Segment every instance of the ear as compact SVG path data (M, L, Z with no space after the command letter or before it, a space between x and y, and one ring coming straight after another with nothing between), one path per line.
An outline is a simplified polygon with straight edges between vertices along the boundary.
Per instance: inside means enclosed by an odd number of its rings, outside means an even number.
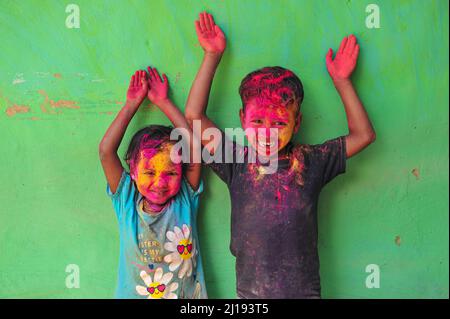
M130 165L130 175L133 181L136 181L136 176L134 167L131 167Z
M298 111L298 114L295 120L294 134L295 132L296 134L300 126L302 119L302 115L301 111Z
M241 123L241 127L245 128L244 127L245 119L245 114L243 108L241 108L239 112L240 119Z

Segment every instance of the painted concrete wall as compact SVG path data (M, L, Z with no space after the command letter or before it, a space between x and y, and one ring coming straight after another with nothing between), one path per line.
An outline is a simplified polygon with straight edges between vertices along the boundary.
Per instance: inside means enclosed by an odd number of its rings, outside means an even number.
M118 254L118 228L112 206L105 192L106 184L97 154L97 146L103 134L123 103L129 77L134 70L152 64L169 75L174 101L183 109L191 82L199 65L202 53L197 43L193 22L201 10L212 12L228 38L228 48L218 71L210 99L209 115L221 127L237 127L240 103L237 88L245 73L266 65L282 65L295 71L304 82L303 124L295 140L307 143L318 143L347 132L345 112L325 68L325 54L329 47L337 48L343 36L353 32L359 39L361 52L354 82L377 131L377 141L364 152L348 161L346 174L339 177L323 190L319 204L321 274L324 298L382 298L401 297L448 298L448 242L448 162L449 116L448 35L448 1L375 1L381 11L381 29L368 29L365 24L367 5L374 1L295 1L183 0L161 1L75 0L80 7L81 29L69 29L65 27L67 1L0 1L0 143L2 165L0 171L0 297L37 298L112 297L116 281ZM200 232L209 295L214 298L235 298L234 260L229 251L230 204L225 185L210 171L205 171L206 188L201 205ZM146 104L132 121L120 150L122 155L132 133L148 123L169 123L160 112ZM366 289L366 267L377 263L381 272L381 288ZM77 264L80 268L80 289L66 289L67 264Z

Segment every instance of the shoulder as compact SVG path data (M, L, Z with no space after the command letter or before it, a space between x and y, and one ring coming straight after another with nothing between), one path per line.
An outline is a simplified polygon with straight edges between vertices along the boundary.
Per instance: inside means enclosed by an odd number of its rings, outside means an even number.
M201 179L198 187L195 191L189 183L185 176L182 177L179 193L175 196L182 204L186 205L191 205L194 201L198 200L199 195L203 192L204 187L203 182Z
M335 138L329 139L322 143L316 144L294 144L292 148L292 153L296 156L319 156L324 155L328 153L337 151L345 148L345 136L340 136Z

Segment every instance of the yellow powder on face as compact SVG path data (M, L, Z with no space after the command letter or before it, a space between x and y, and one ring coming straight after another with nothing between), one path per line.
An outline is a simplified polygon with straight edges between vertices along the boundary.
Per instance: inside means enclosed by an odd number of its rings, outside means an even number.
M148 184L150 178L145 174L140 174L140 172L147 170L152 170L154 173L153 180L158 181L160 176L163 172L173 170L177 171L177 164L174 164L171 159L171 152L173 145L167 144L161 147L155 155L150 158L146 158L143 156L143 152L141 152L140 157L137 168L138 174L138 184L143 185Z
M147 167L152 167L155 171L156 174L158 174L165 170L169 169L173 164L171 160L170 155L171 145L164 145L152 158L147 160Z
M294 131L295 125L295 120L296 107L295 102L291 102L291 103L283 107L276 107L276 115L280 118L284 118L284 119L288 118L288 125L282 129L278 129L279 137L279 149L281 149L289 142L292 137Z

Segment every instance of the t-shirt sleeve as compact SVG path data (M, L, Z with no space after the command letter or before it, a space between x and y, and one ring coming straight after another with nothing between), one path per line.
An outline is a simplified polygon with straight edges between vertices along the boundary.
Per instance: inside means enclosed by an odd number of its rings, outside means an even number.
M215 153L214 155L210 155L210 158L206 161L204 163L206 166L211 168L219 177L222 180L228 185L232 183L234 172L235 174L235 164L237 160L237 156L244 154L244 147L240 146L234 141L228 138L225 133L221 130L221 140L220 149L219 153Z
M342 136L329 140L321 144L312 145L314 160L314 165L318 164L320 168L319 173L320 171L321 185L323 186L325 185L338 175L344 173L346 169L346 141L345 136Z
M133 208L134 202L134 197L136 190L133 182L129 174L124 169L123 171L118 186L114 195L111 191L109 184L107 184L107 195L111 198L113 205L114 209L119 220L120 220L123 215L128 211Z
M183 177L181 187L181 192L183 197L184 195L184 199L189 203L194 214L196 214L198 210L199 203L199 199L200 195L203 191L204 187L203 180L200 180L199 186L198 186L197 190L194 190L185 177Z

